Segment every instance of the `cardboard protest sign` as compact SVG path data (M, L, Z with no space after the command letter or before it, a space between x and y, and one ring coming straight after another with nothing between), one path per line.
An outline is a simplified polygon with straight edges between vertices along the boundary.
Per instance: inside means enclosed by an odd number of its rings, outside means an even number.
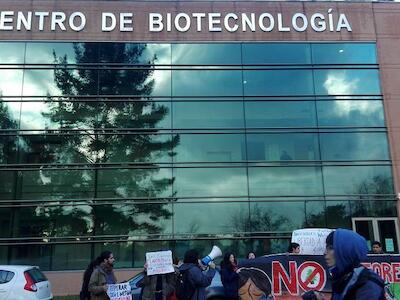
M281 300L301 300L301 294L306 291L313 290L323 291L326 299L330 299L331 294L331 283L329 279L324 257L321 255L297 255L279 254L261 257L251 260L246 260L240 263L239 268L239 294L242 300L257 300L261 299L263 295L273 297L270 299ZM393 299L400 300L400 255L370 255L363 264L366 267L371 269L376 272L389 284L386 293L387 299ZM255 294L249 295L253 290L262 291Z
M110 299L111 300L132 300L131 289L131 287L129 283L120 283L118 284L112 284L108 285L108 288L107 293Z
M146 255L147 271L147 275L164 274L171 273L175 272L174 271L172 256L172 252L170 251L160 251L156 252L147 252Z
M323 255L325 250L326 238L332 231L331 229L321 229L313 228L311 229L301 229L293 231L292 236L292 242L298 243L300 246L300 254L315 255Z

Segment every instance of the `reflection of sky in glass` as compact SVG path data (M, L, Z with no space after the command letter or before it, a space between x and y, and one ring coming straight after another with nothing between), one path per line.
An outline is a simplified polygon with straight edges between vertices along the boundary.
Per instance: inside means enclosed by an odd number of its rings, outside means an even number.
M242 203L207 203L201 204L189 203L191 204L183 203L174 204L174 227L176 233L187 233L200 234L209 233L213 234L224 233L233 233L237 232L237 227L238 225L236 217L239 215L244 214L248 216L248 204Z
M172 95L175 96L240 96L243 94L242 87L242 72L237 70L200 70L202 71L194 70L174 70L172 73Z
M314 70L315 82L315 91L317 95L375 95L380 94L380 88L379 83L378 70L346 69L348 70Z
M221 134L189 135L179 134L180 140L178 145L173 151L177 153L174 159L177 162L207 162L220 161L224 162L245 160L245 142L244 135L240 134Z
M204 196L247 196L247 189L246 170L243 168L198 168L179 168L174 171L175 180L174 185L174 190L179 197Z
M25 49L25 43L23 42L0 42L0 63L9 64L20 64L24 63Z
M192 128L240 128L244 127L243 104L239 102L173 102L173 128L177 129Z
M375 44L371 43L370 44L366 43L316 43L311 45L312 49L313 63L318 64L372 64L376 63L376 49Z
M317 101L317 105L319 124L321 126L384 126L384 121L383 106L381 101L364 101L360 100L354 101L339 100L335 101Z
M32 42L28 42L27 45L26 62L30 64L53 64L55 60L53 52L57 58L64 58L66 55L67 63L72 64L77 63L75 53L74 47L74 43L62 43L58 42L52 43Z
M172 63L182 65L241 65L241 44L217 44L172 44Z
M386 133L373 133L324 133L320 135L321 151L323 160L382 160L389 159L388 146Z
M259 196L298 195L322 195L322 181L320 168L316 167L249 167L249 180L250 196Z
M323 167L324 180L325 186L325 191L327 195L361 194L365 192L364 188L368 186L368 192L374 194L378 193L377 189L373 187L376 179L389 179L390 185L388 189L389 193L393 193L391 167L389 166L337 166L335 167Z

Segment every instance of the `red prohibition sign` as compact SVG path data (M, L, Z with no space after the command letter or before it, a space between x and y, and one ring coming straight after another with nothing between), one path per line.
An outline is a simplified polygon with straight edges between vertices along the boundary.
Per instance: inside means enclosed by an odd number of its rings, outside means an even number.
M299 266L298 271L298 281L300 286L304 291L315 290L322 290L325 285L326 281L326 276L325 269L319 264L315 262L310 261L306 261ZM304 276L303 273L307 271L307 269L312 271ZM317 283L314 282L317 281Z

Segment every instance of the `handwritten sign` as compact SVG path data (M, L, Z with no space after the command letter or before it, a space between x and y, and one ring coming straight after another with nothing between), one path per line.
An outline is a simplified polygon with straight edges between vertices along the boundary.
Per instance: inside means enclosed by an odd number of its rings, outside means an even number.
M157 252L150 252L146 253L147 271L147 275L163 274L172 273L174 272L172 257L172 252L170 251L159 251Z
M311 229L302 229L293 231L292 236L292 242L300 244L300 254L313 255L323 255L325 251L326 243L326 237L333 231L330 229L319 229L313 228Z
M109 296L110 300L132 300L131 289L131 287L129 283L122 283L118 284L112 284L108 285L107 295Z

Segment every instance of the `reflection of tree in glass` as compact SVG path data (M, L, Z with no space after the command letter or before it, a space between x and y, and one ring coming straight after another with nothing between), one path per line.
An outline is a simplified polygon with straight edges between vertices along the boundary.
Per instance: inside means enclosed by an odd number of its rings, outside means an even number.
M358 196L352 196L350 202L351 208L350 210L347 206L348 201L341 204L331 205L327 206L325 210L317 214L311 214L307 216L307 223L304 224L305 227L323 227L327 226L330 228L351 228L350 217L364 217L387 216L391 216L396 213L395 203L395 199L391 199L389 195L393 194L392 178L384 175L378 175L365 180L356 186L355 185L353 194Z
M395 200L394 196L389 196L394 194L393 189L392 178L385 175L376 175L370 179L366 179L354 188L354 194L361 195L357 197L360 199L352 201L352 216L375 216L375 214L381 216L389 216L395 214ZM392 201L383 201L385 200L394 200ZM361 200L369 200L368 202Z
M263 234L264 232L283 231L290 231L294 229L294 225L286 216L278 214L270 209L263 209L262 206L255 204L252 208L250 217L245 210L239 210L231 216L231 220L232 232L251 232L255 234ZM274 240L268 239L262 239L262 249L257 252L266 254L274 252L273 245ZM276 205L280 205L277 202Z
M11 136L7 135L0 137L0 163L11 163L15 162L15 157L17 152L17 148L16 139ZM18 127L17 123L12 117L9 111L7 104L0 99L0 129L14 129Z
M59 124L61 129L80 129L80 134L57 135L58 141L51 150L54 154L52 162L63 164L76 162L90 164L94 163L102 165L106 163L147 163L146 168L139 171L122 169L117 165L115 170L101 177L98 168L91 172L81 172L81 182L94 181L94 198L103 198L98 189L102 186L102 192L110 198L119 198L130 199L135 197L154 198L158 197L173 183L167 178L154 178L160 169L151 163L156 157L169 154L178 141L178 137L161 141L153 138L158 131L155 126L168 114L168 108L150 101L150 95L154 86L153 69L155 57L148 62L149 66L138 71L105 69L101 71L88 68L71 69L67 65L67 56L61 57L54 53L56 67L54 71L56 85L63 95L62 102L48 102L49 113L43 114L52 123ZM137 204L132 203L116 205L92 205L91 210L81 210L82 213L91 214L96 234L126 234L133 232L160 233L162 229L157 221L170 218L170 211L162 204ZM138 63L147 45L131 45L111 43L105 43L100 47L104 47L100 60L107 62L122 61L128 64ZM88 43L75 45L75 60L77 65L94 62L98 59L98 45ZM89 101L78 101L76 97L82 95L98 95L99 75L101 80L101 89L103 94L114 95L144 95L136 98L136 102L110 101L106 98L103 102ZM55 189L60 189L57 193L67 192L63 171L47 173ZM119 134L109 130L116 128L130 129L135 128L146 129L146 133L134 134ZM66 211L55 208L47 211L48 215L62 216ZM76 215L80 221L84 215ZM50 156L43 151L42 157ZM107 192L103 189L107 185ZM101 129L96 131L92 128Z

